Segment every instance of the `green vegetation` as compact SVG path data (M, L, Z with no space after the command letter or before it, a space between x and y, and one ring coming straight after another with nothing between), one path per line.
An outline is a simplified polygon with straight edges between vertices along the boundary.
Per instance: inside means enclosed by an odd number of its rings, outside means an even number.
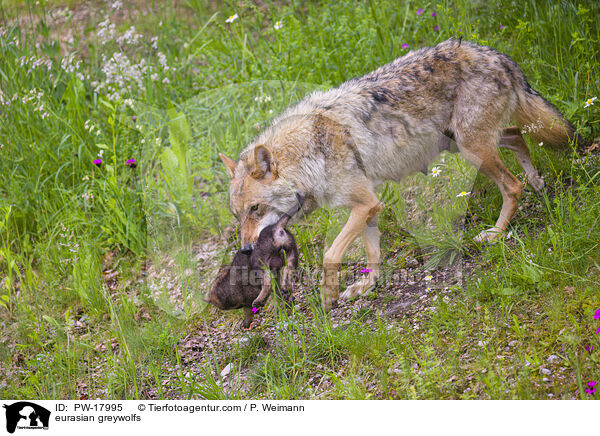
M430 3L381 1L228 3L221 6L209 1L112 3L1 0L0 6L0 398L137 398L265 398L278 399L349 398L596 398L584 392L588 382L600 380L600 320L593 317L600 306L600 162L597 149L582 156L575 151L556 153L531 143L532 159L547 181L544 196L526 189L509 237L493 245L476 246L471 238L495 222L502 198L492 182L477 174L459 155L443 154L435 164L440 176L418 174L380 191L386 207L381 217L383 283L368 295L324 315L319 311L318 273L324 246L331 243L348 213L324 208L293 229L300 247L303 278L299 283L294 312L288 315L274 300L259 316L259 326L247 333L238 328L242 314L209 308L201 299L220 265L239 244L228 202L228 176L218 157L219 150L233 158L273 116L314 89L325 89L367 72L415 48L432 45L453 37L491 46L515 59L533 87L562 111L587 138L600 136L600 101L585 103L600 93L600 3L543 0L476 2L461 0ZM355 275L366 258L356 242L341 269L343 277ZM511 152L502 155L514 173L525 179Z

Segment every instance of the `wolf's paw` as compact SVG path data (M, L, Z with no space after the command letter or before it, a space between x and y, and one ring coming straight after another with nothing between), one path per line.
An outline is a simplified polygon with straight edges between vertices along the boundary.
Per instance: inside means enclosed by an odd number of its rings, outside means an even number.
M505 232L498 228L494 227L494 228L483 231L476 237L474 239L475 242L480 243L486 243L486 242L490 243L494 242L499 238L504 235Z
M364 277L359 280L350 286L342 293L340 297L344 299L350 299L354 298L359 295L361 295L374 288L376 284L375 280L370 277Z
M545 186L545 182L542 176L538 174L539 175L536 175L528 176L528 180L529 184L536 193L541 195L542 192Z

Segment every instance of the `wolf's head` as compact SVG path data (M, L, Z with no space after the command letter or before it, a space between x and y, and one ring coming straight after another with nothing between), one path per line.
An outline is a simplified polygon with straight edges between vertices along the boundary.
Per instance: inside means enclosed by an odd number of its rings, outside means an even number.
M226 167L231 178L230 185L230 204L231 210L240 223L241 249L247 253L251 252L261 231L266 227L276 223L298 202L293 187L279 175L277 164L271 151L265 145L258 145L243 154L238 162L220 153L220 157Z

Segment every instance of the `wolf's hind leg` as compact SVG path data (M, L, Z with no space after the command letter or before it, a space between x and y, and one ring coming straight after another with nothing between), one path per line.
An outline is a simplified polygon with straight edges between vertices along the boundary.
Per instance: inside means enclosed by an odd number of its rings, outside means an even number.
M272 291L271 275L268 269L261 270L262 276L262 280L261 291L254 301L252 302L253 307L260 307L264 306Z
M367 256L367 268L369 271L367 276L360 279L348 287L345 292L339 298L351 299L366 292L375 287L379 275L380 261L380 237L381 233L378 228L378 216L375 216L368 224L362 234L362 238L364 243Z
M532 164L529 150L524 140L518 127L510 127L503 129L499 144L500 147L506 148L512 150L515 154L519 163L525 172L529 183L534 190L540 195L545 185L544 179Z
M509 223L517 208L519 199L522 191L522 184L506 167L500 158L496 146L497 142L497 138L491 137L488 138L481 137L459 143L459 148L464 157L477 167L483 173L495 182L499 189L502 195L503 203L501 211L494 228L482 232L474 239L478 242L490 242L503 235Z
M481 232L475 240L479 242L494 241L504 233L517 208L522 189L522 184L505 166L498 153L499 140L503 125L514 111L517 102L514 93L499 91L490 79L483 75L476 75L468 82L464 82L458 89L450 126L462 155L484 174L494 181L502 195L503 202L501 211L494 228ZM505 75L499 78L509 80Z

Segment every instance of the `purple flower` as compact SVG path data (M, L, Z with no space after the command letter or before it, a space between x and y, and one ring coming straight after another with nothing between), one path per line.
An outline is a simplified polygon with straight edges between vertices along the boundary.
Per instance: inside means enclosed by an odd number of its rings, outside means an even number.
M585 350L591 353L593 350L594 346L586 345L585 349L587 349Z
M596 332L596 334L600 334L600 326L599 326Z
M589 388L585 389L585 392L589 395L591 395L595 393L596 392L596 388L593 387L598 383L594 381L592 382L588 382L587 384Z
M251 309L253 313L257 313L259 309L255 307L251 307L253 308Z
M401 45L401 48L404 50L408 50L409 46L407 43L405 43Z
M131 117L133 122L137 121L136 120L136 119L135 115L131 115L133 116Z
M597 382L593 381L592 382L588 382L587 385L591 388L597 384Z
M500 28L501 31L504 27L503 25L500 25L499 29Z
M594 319L600 319L600 309L599 309L595 312L594 317Z
M437 25L434 26L434 31L439 32L439 26Z
M364 273L368 273L373 271L370 269L361 269L361 271L359 272Z
M437 15L437 13L436 12L432 12L431 16L434 17L438 16Z
M419 8L416 13L418 17L419 16L423 13L423 8Z
M127 165L131 168L135 168L137 166L135 160L135 159L131 158L133 159L130 159L126 161L126 165Z
M99 167L102 163L102 159L98 158L99 159L95 159L93 162L93 164L94 164Z

